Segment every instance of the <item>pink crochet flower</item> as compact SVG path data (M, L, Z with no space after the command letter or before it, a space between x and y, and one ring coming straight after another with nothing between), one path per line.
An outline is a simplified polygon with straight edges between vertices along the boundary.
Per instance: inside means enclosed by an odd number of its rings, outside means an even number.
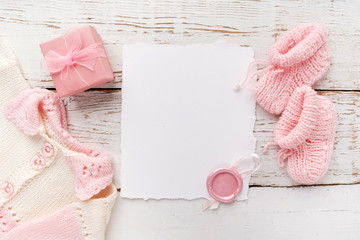
M299 183L306 184L311 184L317 182L326 172L330 162L333 149L336 127L336 116L334 104L323 96L319 96L310 86L304 86L296 89L292 95L285 109L278 122L274 132L275 138L275 143L281 148L277 155L280 166L283 166L285 160L288 159L287 169L288 173L293 180Z
M14 194L15 190L14 185L12 183L8 182L7 182L5 183L4 183L2 187L1 192L4 197L9 198Z
M43 169L46 165L46 161L45 157L38 153L36 153L30 161L31 164L34 169L39 170Z
M303 25L297 27L279 39L271 49L270 58L271 64L266 74L260 78L256 86L256 98L258 102L264 109L273 114L281 114L285 108L291 95L297 87L305 85L311 86L326 73L330 64L330 52L326 42L327 34L325 29L322 25L315 23Z
M42 147L41 150L42 154L46 157L50 158L54 155L55 151L53 145L51 143L47 142L45 142Z

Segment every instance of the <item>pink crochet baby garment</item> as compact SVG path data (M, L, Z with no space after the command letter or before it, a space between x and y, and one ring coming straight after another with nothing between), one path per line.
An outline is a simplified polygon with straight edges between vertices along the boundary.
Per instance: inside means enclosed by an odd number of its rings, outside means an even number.
M287 169L288 173L293 180L299 183L306 184L311 184L317 182L327 171L332 156L336 127L336 116L334 104L325 97L318 95L310 86L303 86L296 89L292 95L285 109L278 122L274 132L274 139L276 144L281 148L277 155L279 165L283 166L285 160L288 159Z
M71 208L72 207L67 207L49 216L26 224L25 224L15 228L2 236L1 240L21 240L25 239L29 240L44 239L73 239L82 240L83 238L81 234L81 231Z
M311 86L326 73L330 64L330 52L326 42L327 34L325 29L322 25L315 23L303 25L297 27L278 40L271 49L270 56L270 65L265 75L260 78L256 86L256 98L258 102L264 109L273 114L281 114L288 102L291 95L297 87L305 85Z
M27 223L17 226L16 224L6 231L0 234L2 240L66 240L103 239L105 230L107 225L112 207L116 197L116 189L113 184L106 189L104 193L96 198L84 202L78 201L70 204L54 213L48 215Z
M110 158L105 154L85 146L70 136L67 127L64 105L56 95L50 91L37 89L30 89L22 75L14 55L2 38L0 40L0 108L5 111L0 111L0 127L1 131L0 144L0 239L76 239L78 233L85 239L104 239L106 225L116 197L116 189L112 184L112 171ZM61 226L65 226L61 232L57 232ZM74 236L66 235L67 231L74 234ZM77 227L73 225L75 216ZM39 228L43 228L38 236ZM55 219L59 224L53 224ZM63 222L58 222L61 218Z
M75 187L77 195L80 200L86 200L90 198L112 183L112 179L113 175L111 163L109 156L83 145L74 138L68 133L64 106L58 95L47 90L37 89L27 89L22 92L15 98L7 102L4 106L4 113L10 119L26 134L33 136L40 134L49 138L49 147L53 149L55 144L65 152L65 156L69 151L71 155L66 157L66 160L73 171L76 181ZM45 155L44 150L40 154ZM38 158L42 160L42 156Z

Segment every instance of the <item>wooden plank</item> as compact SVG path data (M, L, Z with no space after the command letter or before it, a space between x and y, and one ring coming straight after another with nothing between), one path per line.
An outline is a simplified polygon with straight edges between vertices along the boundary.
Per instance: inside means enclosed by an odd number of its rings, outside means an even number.
M360 19L360 5L357 0L337 1L303 1L295 3L291 0L233 1L214 0L210 1L169 1L165 0L153 1L109 1L89 0L73 1L55 0L50 3L45 1L35 2L6 0L1 2L0 13L1 35L7 36L16 53L23 68L25 76L34 87L53 87L50 75L40 69L42 58L38 44L42 42L63 34L68 29L77 24L93 24L102 36L116 77L115 82L108 83L101 86L106 88L121 87L122 56L122 44L138 42L172 44L206 43L223 40L254 48L256 57L260 59L267 58L269 48L279 36L300 23L315 21L323 23L329 30L329 42L333 55L331 68L324 80L317 84L316 89L360 90L360 56L357 52L360 48L360 40L359 36L360 22L354 19Z
M76 95L64 100L68 110L69 129L72 133L83 142L90 144L104 150L113 156L116 168L117 184L119 183L120 155L120 139L121 91L117 90L108 90L104 91L89 91ZM358 160L360 156L360 142L359 138L360 118L360 111L359 104L357 100L360 96L360 92L354 92L322 91L318 93L331 99L336 105L338 117L338 123L335 146L332 163L327 174L318 184L349 184L360 183L360 163ZM262 153L261 146L268 142L272 141L273 131L277 118L265 112L261 107L257 107L257 119L254 132L258 142L256 150L260 155L263 162L261 168L252 178L251 185L272 186L292 186L296 184L288 178L285 169L280 169L277 165L275 157L276 151L276 147L270 149L267 154Z
M0 35L8 38L22 66L25 77L33 87L53 88L50 75L40 69L42 58L38 44L63 34L71 27L77 24L93 24L101 35L116 77L115 81L100 86L100 88L121 88L122 68L122 44L138 42L168 44L210 43L223 40L254 48L256 58L267 59L269 48L279 36L300 23L312 21L323 23L329 31L329 44L333 54L331 68L325 78L314 87L320 90L333 90L320 92L336 104L339 120L333 160L328 173L317 187L296 187L287 176L285 170L278 168L275 158L276 148L272 148L266 155L261 152L261 145L272 140L272 132L277 119L258 108L255 135L258 139L257 150L263 160L262 168L252 177L249 200L228 206L222 205L217 212L201 212L200 207L202 201L167 200L155 201L130 200L119 198L114 210L107 235L108 239L210 239L266 239L359 239L360 211L358 201L360 196L359 179L359 109L360 71L359 65L360 31L360 5L357 0L328 1L316 0L309 1L277 0L246 1L202 0L158 1L71 0L35 1L37 2L2 0L0 6ZM121 92L116 89L81 93L65 100L68 111L70 131L83 142L103 149L114 157L116 167L115 174L119 178L120 156Z
M351 186L334 186L322 187L288 188L256 187L250 188L249 200L245 202L239 202L229 205L221 205L217 211L209 211L203 212L200 207L203 200L195 200L191 201L181 200L174 201L170 200L151 200L147 201L123 199L118 198L107 233L107 239L137 240L196 239L216 240L221 239L264 239L291 240L310 239L314 240L331 239L344 239L351 240L359 239L360 231L360 206L358 202L360 195L360 189L358 185Z

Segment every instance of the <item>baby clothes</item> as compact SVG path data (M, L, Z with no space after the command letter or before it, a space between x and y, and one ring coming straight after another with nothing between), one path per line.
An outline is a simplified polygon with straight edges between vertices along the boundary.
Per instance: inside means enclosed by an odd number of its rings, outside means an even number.
M327 34L325 29L322 25L315 23L311 23L296 27L279 39L271 49L270 56L270 65L265 75L260 78L256 86L256 97L257 101L264 109L273 114L281 114L288 102L291 95L297 87L305 85L311 86L323 76L327 71L330 65L330 52L326 42Z
M87 200L93 195L98 193L112 182L112 170L110 158L104 154L81 144L74 138L67 131L64 107L59 97L54 93L47 90L37 89L29 89L23 91L16 97L5 104L3 108L5 115L27 134L31 136L41 135L45 140L42 145L40 151L32 158L31 163L37 172L51 163L59 149L63 153L69 166L75 176L75 187L77 196L81 200ZM40 162L45 162L36 165L35 161Z
M285 109L278 122L274 132L275 138L275 143L281 148L277 155L280 167L284 165L284 161L287 160L287 170L290 177L298 183L309 184L317 182L326 172L328 168L333 150L336 126L336 116L334 104L325 97L317 95L315 91L308 86L304 86L296 89L292 95Z
M54 214L56 220L56 213L65 213L64 217L69 215L68 219L75 219L79 224L81 239L103 239L106 225L100 223L101 219L108 219L116 196L116 189L111 185L113 175L111 163L109 156L81 144L68 133L64 105L56 94L48 90L30 89L21 75L15 56L2 39L0 43L0 105L3 111L0 112L0 127L2 135L0 139L1 166L0 171L0 239L15 239L16 233L22 229L35 229L32 233L35 237L29 239L42 239L35 228L25 226L33 226ZM89 224L93 227L83 228ZM87 216L82 220L78 217ZM63 229L71 228L72 224ZM94 199L94 195L98 196L98 199ZM45 239L59 239L49 237ZM75 239L71 237L62 239ZM80 209L81 214L76 213ZM26 236L32 236L29 232Z
M77 201L72 203L60 210L47 216L41 218L24 224L17 227L5 234L1 239L6 240L41 240L46 239L67 240L104 239L104 233L111 214L111 210L116 197L116 189L114 185L111 185L103 191L101 196L88 201Z
M278 163L282 167L287 159L287 172L294 181L304 184L312 184L321 179L328 169L333 149L336 125L336 115L334 106L325 96L318 96L311 86L325 74L330 64L330 52L326 42L327 34L325 29L321 24L311 23L296 27L281 37L271 49L270 58L270 65L265 75L261 77L256 87L256 97L259 104L266 110L274 114L282 114L274 131L274 143L270 143L265 146L265 152L269 145L274 144L282 148L277 152Z

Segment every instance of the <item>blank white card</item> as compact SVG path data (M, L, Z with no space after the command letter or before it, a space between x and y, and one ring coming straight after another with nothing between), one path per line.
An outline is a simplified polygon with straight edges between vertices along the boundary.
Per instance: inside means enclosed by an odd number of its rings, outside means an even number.
M253 132L255 117L255 103L254 92L247 84L239 91L234 91L232 86L245 80L247 68L253 59L253 50L232 44L219 43L218 44L179 46L171 45L157 45L137 44L125 45L123 49L123 72L121 136L121 195L126 198L159 199L186 199L209 198L206 186L206 177L214 170L219 167L228 167L242 155L255 152L255 139ZM246 199L247 195L249 178L244 180L244 189L237 199L241 200ZM251 168L250 164L245 165L240 168Z

